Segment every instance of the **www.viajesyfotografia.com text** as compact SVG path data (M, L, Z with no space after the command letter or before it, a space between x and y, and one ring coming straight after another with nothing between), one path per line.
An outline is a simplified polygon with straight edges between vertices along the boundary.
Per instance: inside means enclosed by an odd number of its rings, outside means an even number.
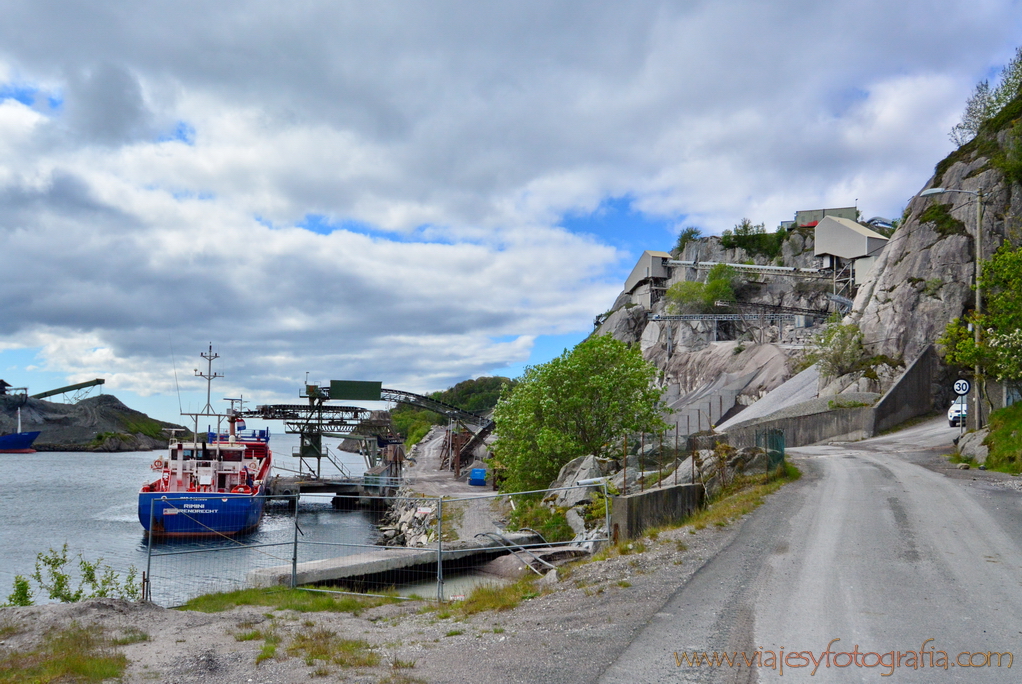
M804 668L813 667L809 675L814 675L821 667L830 668L880 668L879 676L890 676L899 668L916 670L925 669L947 670L956 667L1012 667L1014 655L1010 652L976 651L962 651L953 656L931 645L936 639L926 639L918 650L866 651L861 651L857 643L851 651L834 650L834 645L841 640L836 637L821 651L786 649L782 647L776 651L759 648L750 654L745 652L674 652L677 667L744 667L774 670L783 677L785 668L800 671Z

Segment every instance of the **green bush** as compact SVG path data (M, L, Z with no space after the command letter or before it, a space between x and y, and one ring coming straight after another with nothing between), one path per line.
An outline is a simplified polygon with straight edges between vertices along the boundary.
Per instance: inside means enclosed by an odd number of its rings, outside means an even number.
M989 453L985 463L988 469L1012 473L1022 473L1022 403L1017 403L1005 408L995 411L990 415L989 426L989 434L985 442L989 449Z
M528 528L540 533L548 542L569 541L574 538L575 534L565 518L566 509L560 508L552 508L537 498L518 497L516 501L517 505L510 517L508 529L517 530Z

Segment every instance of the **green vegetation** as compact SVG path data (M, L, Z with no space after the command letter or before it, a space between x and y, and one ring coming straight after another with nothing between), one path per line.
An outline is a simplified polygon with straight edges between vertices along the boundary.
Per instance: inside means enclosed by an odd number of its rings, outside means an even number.
M735 226L733 230L725 230L721 237L721 245L726 249L740 248L752 256L761 256L771 260L777 257L780 253L788 233L782 228L778 228L774 233L767 233L764 224L753 225L748 218L743 218L741 222Z
M456 609L459 614L466 617L473 614L486 611L503 611L515 608L523 601L540 596L542 592L535 587L534 582L537 576L531 575L514 583L502 586L488 585L477 586L465 599L456 605Z
M872 405L866 402L845 400L828 400L828 408L832 410L853 408L868 407Z
M682 281L671 286L666 293L666 297L673 311L689 313L706 313L714 311L716 301L732 302L736 301L735 287L739 280L738 272L732 267L722 264L717 264L709 270L705 283L693 281Z
M828 378L836 378L852 373L861 372L865 378L878 379L876 368L882 365L893 367L899 365L899 361L883 355L869 356L863 345L863 334L856 324L843 325L839 314L834 314L824 329L813 338L812 344L802 356L796 367L801 370L815 363L819 365L821 375Z
M1015 404L995 411L990 415L989 428L989 434L984 443L988 446L989 452L985 464L988 469L1015 474L1022 473L1022 403Z
M527 368L518 386L503 393L494 411L497 439L493 446L492 466L500 475L502 491L524 491L545 488L554 480L563 465L576 457L591 454L600 455L610 450L613 439L630 432L658 432L664 427L657 406L661 393L652 385L658 370L642 358L640 351L608 336L593 336L546 364Z
M13 592L7 597L7 601L0 607L7 606L27 606L32 605L34 601L30 586L28 579L21 575L16 575L13 584Z
M538 532L548 541L568 541L574 538L575 534L565 518L566 509L560 508L552 508L536 498L516 497L517 503L515 510L511 514L508 526L511 531L529 528Z
M682 258L687 244L701 238L702 234L700 228L690 226L685 228L680 232L675 245L672 251L677 258Z
M493 376L464 381L444 391L433 392L429 396L434 399L473 412L484 413L492 409L498 401L502 386L507 385L513 387L517 382L505 377ZM400 434L405 436L405 444L410 447L421 440L434 425L441 425L446 423L447 418L435 412L401 404L391 411L391 417L395 430Z
M681 525L692 525L694 529L702 529L711 524L717 526L723 527L749 513L763 503L764 497L774 492L786 483L801 479L801 470L786 461L771 473L751 475L743 474L736 477L718 492L708 506L682 521Z
M123 579L111 568L102 563L102 557L93 562L86 559L80 552L77 556L77 578L72 567L72 560L66 542L59 551L51 548L47 553L37 553L34 572L29 576L48 598L66 603L70 603L92 598L113 597L136 601L141 599L141 587L137 579L137 571L132 565ZM17 574L13 584L13 590L4 605L15 606L32 605L34 599L28 578Z
M125 656L115 650L113 642L97 627L83 627L73 622L68 628L48 633L39 647L32 650L9 651L0 655L0 682L7 684L42 684L61 681L98 682L120 678L123 674L128 662Z
M1006 143L1002 151L994 157L993 163L1005 176L1008 181L1015 184L1022 184L1022 122L1015 121L1006 139Z
M318 661L324 661L344 667L372 667L379 664L380 656L369 643L363 640L341 639L334 632L323 629L319 629L308 632L298 633L287 649L288 655L302 657L307 665L313 665Z
M964 222L954 217L949 213L953 205L949 204L934 203L929 206L920 215L919 219L920 223L932 223L937 233L943 237L947 237L953 235L968 235Z
M366 609L397 601L397 598L385 597L362 597L279 587L257 588L203 595L190 600L181 609L210 613L226 611L241 605L271 606L275 610L292 610L300 612L346 612L358 615Z
M984 265L981 276L981 283L985 297L985 311L978 317L974 311L970 316L956 319L948 324L938 342L949 364L964 367L979 366L981 374L1002 381L1022 381L1022 248L1012 248L1006 241ZM968 329L970 323L981 330L980 344L976 345L974 333Z
M1015 55L1003 69L999 75L996 86L992 88L988 80L983 80L978 83L973 94L968 100L961 121L953 127L949 137L959 148L977 137L984 127L1002 116L1016 100L1022 89L1022 47L1018 47Z
M117 417L122 421L125 431L131 434L141 434L156 439L165 439L166 435L163 431L163 427L156 421L145 416L135 416L130 418L122 414L117 414Z

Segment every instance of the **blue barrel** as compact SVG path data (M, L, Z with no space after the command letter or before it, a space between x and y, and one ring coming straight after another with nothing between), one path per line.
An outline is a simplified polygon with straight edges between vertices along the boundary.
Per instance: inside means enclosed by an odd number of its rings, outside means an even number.
M476 486L486 486L486 469L482 468L474 468L470 470L469 485Z

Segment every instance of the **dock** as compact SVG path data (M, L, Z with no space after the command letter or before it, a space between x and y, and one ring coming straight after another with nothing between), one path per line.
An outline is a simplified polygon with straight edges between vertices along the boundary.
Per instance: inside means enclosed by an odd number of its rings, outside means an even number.
M302 585L358 578L418 566L436 566L438 558L438 548L434 547L381 547L372 551L328 559L298 563L295 577L297 585ZM463 559L475 556L490 556L514 551L492 538L474 541L461 541L443 545L442 556L444 561ZM291 584L292 572L291 564L251 570L246 576L246 585L254 587L286 586ZM513 544L531 544L542 543L538 535L526 533L505 533L505 538Z

